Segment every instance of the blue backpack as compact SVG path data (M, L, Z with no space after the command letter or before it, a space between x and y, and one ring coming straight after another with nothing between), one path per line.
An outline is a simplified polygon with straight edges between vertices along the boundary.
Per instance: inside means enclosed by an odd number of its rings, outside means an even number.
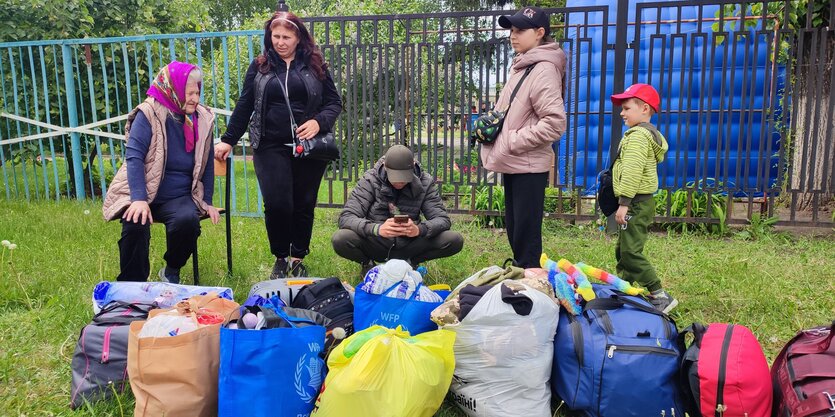
M594 285L597 298L587 303L581 316L574 316L562 309L554 341L555 353L551 382L554 394L565 402L566 406L588 417L655 416L685 416L677 382L677 375L682 351L676 341L678 333L674 321L665 314L654 309L650 303L640 297L629 296L609 286Z

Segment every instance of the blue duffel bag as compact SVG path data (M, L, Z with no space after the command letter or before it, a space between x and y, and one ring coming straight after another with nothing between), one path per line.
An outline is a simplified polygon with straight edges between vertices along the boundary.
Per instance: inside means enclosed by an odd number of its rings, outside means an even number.
M666 416L685 416L677 380L677 374L682 353L676 342L678 333L674 321L665 314L653 308L649 302L640 297L626 295L610 286L594 285L596 298L586 303L582 315L575 316L561 309L560 320L554 340L555 354L551 383L554 394L565 402L567 407L587 417Z

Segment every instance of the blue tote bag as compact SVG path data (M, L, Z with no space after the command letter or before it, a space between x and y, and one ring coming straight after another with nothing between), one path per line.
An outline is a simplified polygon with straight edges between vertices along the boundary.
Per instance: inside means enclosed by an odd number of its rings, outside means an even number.
M326 328L308 320L291 317L279 309L275 312L292 327L249 330L220 328L220 356L218 394L218 416L254 416L293 417L310 414L325 377L325 364L320 355L324 345ZM300 322L312 324L304 327L296 326Z
M396 328L399 324L413 336L421 333L438 329L438 325L430 320L430 313L443 302L428 302L415 299L418 293L422 283L417 286L409 299L396 298L384 296L402 283L398 282L379 294L371 294L361 289L361 284L356 287L354 302L354 329L356 333L373 325L378 325L390 328Z

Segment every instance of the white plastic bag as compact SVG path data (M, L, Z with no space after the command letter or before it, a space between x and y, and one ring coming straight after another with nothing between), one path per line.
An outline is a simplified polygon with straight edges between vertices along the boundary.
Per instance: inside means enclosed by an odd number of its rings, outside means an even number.
M176 313L175 309L173 313L167 313L159 314L149 319L142 328L138 335L139 338L158 337L168 337L175 336L197 330L200 326L193 316L189 315L181 315Z
M530 417L550 417L550 404L551 392L548 384L553 363L553 340L558 322L559 306L546 295L522 283L506 281L491 288L477 303L459 324L444 326L446 330L455 331L457 335L454 346L456 365L450 390L456 403L467 415L475 417L506 417L510 411L514 415ZM528 315L518 315L512 306L503 301L501 288L506 285L525 289L519 292L532 301L532 309Z
M418 287L418 293L415 297L416 300L428 302L438 302L443 301L439 295L424 285L419 286L423 281L421 274L413 269L409 263L403 260L393 259L385 263L374 267L369 270L359 288L369 294L381 294L385 292L385 296L394 298L405 299L409 299ZM393 287L396 283L401 284Z

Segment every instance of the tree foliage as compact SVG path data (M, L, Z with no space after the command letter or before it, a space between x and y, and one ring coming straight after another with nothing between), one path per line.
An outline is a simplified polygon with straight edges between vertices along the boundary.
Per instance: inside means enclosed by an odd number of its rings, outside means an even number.
M119 36L164 33L195 32L209 29L209 3L198 0L73 0L69 1L57 0L6 0L0 10L0 41L16 41Z

